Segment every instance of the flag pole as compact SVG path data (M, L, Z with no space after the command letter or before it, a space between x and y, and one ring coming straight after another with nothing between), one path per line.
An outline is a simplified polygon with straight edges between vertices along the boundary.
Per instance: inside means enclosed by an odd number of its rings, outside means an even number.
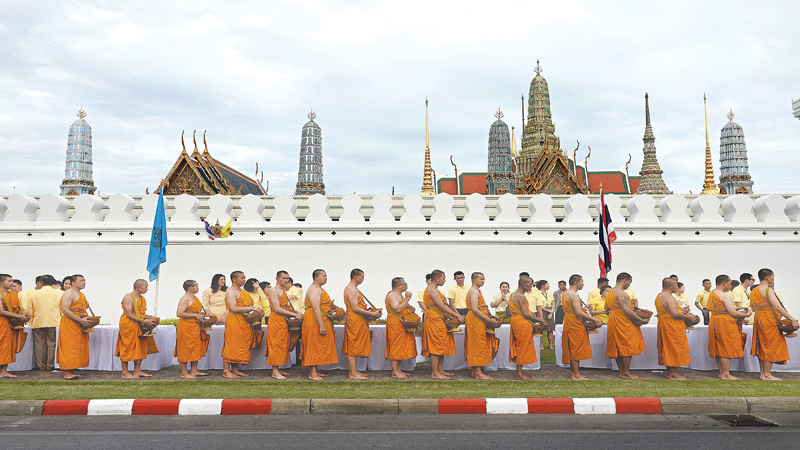
M157 275L155 282L155 286L154 305L154 314L157 318L158 316L158 298L159 292L160 270L160 266L159 264Z

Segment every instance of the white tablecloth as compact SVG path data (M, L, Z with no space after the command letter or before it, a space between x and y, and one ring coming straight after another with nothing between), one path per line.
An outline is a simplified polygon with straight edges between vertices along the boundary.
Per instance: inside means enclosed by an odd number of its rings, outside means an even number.
M221 353L224 342L224 325L214 325L209 333L209 346L206 354L198 363L198 370L219 370L223 368L223 361ZM267 326L262 324L262 330L264 334L261 347L251 351L251 358L250 363L246 365L240 363L239 368L243 370L272 369L272 366L266 365L266 358L265 354L266 346L266 334ZM290 352L290 360L279 368L290 368L296 361L296 351ZM175 364L179 364L176 359Z
M699 370L718 370L715 359L710 357L708 353L708 325L696 325L694 330L689 330L687 335L691 354L691 363L689 368ZM658 364L657 343L657 325L652 323L641 327L647 350L641 354L633 357L631 363L631 369L638 370L657 370L666 368ZM580 362L580 367L608 369L618 370L615 359L605 357L607 326L602 326L598 333L589 335L592 349L592 359ZM750 355L752 344L753 327L749 325L744 325L743 330L748 336L743 358L732 360L731 370L735 371L756 372L760 371L757 357ZM785 365L773 365L773 372L800 372L800 338L788 338L787 342L790 356L790 361ZM557 366L568 368L568 364L562 364L561 360L562 354L561 338L563 326L557 324L555 332L555 352Z
M505 324L495 330L496 337L500 340L497 355L485 369L486 371L509 370L516 370L516 365L509 360L510 324ZM465 333L459 332L454 334L456 347L456 355L448 356L444 356L444 370L463 370L469 368L464 357L464 339ZM541 368L541 357L540 353L541 341L541 337L535 335L534 339L538 362L523 366L524 370L537 370ZM421 351L421 347L418 347L418 351Z

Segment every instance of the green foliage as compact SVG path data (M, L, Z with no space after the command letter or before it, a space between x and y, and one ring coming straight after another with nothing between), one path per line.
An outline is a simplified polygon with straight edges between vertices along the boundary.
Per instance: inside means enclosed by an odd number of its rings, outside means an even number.
M167 318L165 319L161 319L159 323L159 325L170 325L177 326L179 318Z

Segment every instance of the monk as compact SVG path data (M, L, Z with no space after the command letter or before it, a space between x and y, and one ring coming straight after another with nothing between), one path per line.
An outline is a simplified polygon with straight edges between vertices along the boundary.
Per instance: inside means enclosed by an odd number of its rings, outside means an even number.
M303 315L293 309L287 291L291 286L288 272L281 270L276 273L276 283L268 292L271 311L268 321L267 334L267 365L272 366L272 377L277 380L286 380L289 374L280 370L279 366L286 364L290 359L290 345L292 337L286 321L287 316L303 320Z
M616 284L606 297L605 308L611 310L608 321L606 357L616 358L619 369L619 377L628 380L635 380L641 378L630 373L631 357L645 351L646 347L640 326L649 323L649 319L642 319L634 312L630 297L627 292L632 282L632 275L622 271L616 278Z
M82 378L83 375L75 374L73 370L88 366L89 362L89 334L83 331L91 325L86 311L88 306L86 298L81 291L86 285L86 279L81 275L76 274L70 278L71 286L62 296L61 303L62 316L59 324L56 361L63 374L64 379L71 380Z
M306 309L304 314L302 330L302 350L301 350L303 365L310 367L309 379L313 381L323 381L323 377L328 375L319 374L318 365L336 364L338 360L333 323L332 319L327 314L336 307L323 287L327 282L327 273L321 269L315 269L312 274L313 281L306 293L305 303Z
M797 331L800 325L788 312L773 290L775 276L772 270L765 268L758 271L758 275L760 282L757 288L753 289L750 294L750 307L755 310L755 316L751 354L758 357L760 368L760 379L767 381L777 381L782 380L771 373L773 364L785 364L789 359L789 353L785 338L778 327L778 321L781 316L791 321L793 331Z
M689 366L691 362L688 339L686 333L686 320L690 321L693 325L699 323L700 317L685 312L682 304L679 303L675 295L679 291L678 282L671 277L662 279L662 290L655 300L656 313L658 318L657 325L657 335L658 363L667 367L668 379L673 380L688 380L677 373L677 367Z
M601 318L593 316L584 309L578 291L582 290L584 286L583 278L579 274L574 274L569 279L569 288L565 294L562 303L564 310L564 317L562 333L562 363L569 363L571 370L571 380L576 381L588 380L588 377L581 375L579 369L580 361L592 359L592 352L588 333L584 324L584 320L594 322L598 328L604 323Z
M466 298L469 309L465 323L464 353L466 362L471 368L471 377L477 380L490 380L494 378L483 373L482 368L490 363L496 356L499 345L499 340L495 335L493 331L501 326L502 322L491 316L488 307L480 290L485 282L485 275L479 272L474 272L471 276L472 285L467 294Z
M735 380L739 379L730 374L731 359L744 357L742 335L737 323L752 314L749 310L745 312L737 311L730 294L731 286L731 278L725 274L715 277L716 287L710 294L707 306L711 314L708 328L709 348L709 355L716 359L719 369L719 378L726 380Z
M253 332L252 327L245 317L247 313L263 315L263 310L254 305L254 301L248 292L243 289L246 279L243 271L233 271L230 277L232 286L226 290L225 303L228 313L225 320L224 341L222 350L223 364L223 378L235 379L249 376L238 369L239 364L248 364L251 358L250 347Z
M405 379L411 376L401 371L400 362L417 356L416 340L413 330L409 331L405 327L401 319L402 315L407 312L414 313L415 309L409 303L412 296L404 279L400 277L392 278L391 285L392 289L387 295L385 301L388 313L386 325L386 334L385 359L389 359L392 369L392 378Z
M528 294L533 288L533 281L526 275L521 274L518 281L518 288L509 296L509 309L511 313L511 321L509 355L509 360L516 364L516 372L515 379L520 380L531 380L533 377L523 374L523 365L538 362L534 341L533 322L544 324L544 318L531 312L529 308Z
M16 361L16 353L22 350L24 345L23 332L21 329L14 330L9 320L11 318L17 319L23 322L28 322L31 318L30 313L20 310L19 314L13 311L14 308L20 308L20 301L17 293L11 291L11 286L13 282L12 276L7 274L0 274L0 378L17 378L17 376L9 373L7 369L9 364Z
M142 371L141 364L148 354L159 352L153 335L146 335L140 324L144 325L147 330L151 330L158 325L158 318L146 314L146 308L147 304L143 294L148 291L148 281L138 278L134 283L132 292L124 296L121 303L123 311L119 324L119 332L116 347L115 355L119 357L121 361L123 379L133 379L153 376ZM128 366L129 361L134 361L134 372L130 372Z
M431 274L431 282L425 291L424 300L426 311L423 328L422 345L422 356L430 356L431 362L431 379L448 380L454 374L443 371L443 360L445 355L452 355L456 354L454 335L448 332L444 319L444 314L457 318L460 323L465 323L465 318L459 314L457 310L448 305L444 295L438 290L445 282L445 273L440 270L433 270Z
M356 268L350 272L350 282L343 292L347 313L342 353L347 355L349 368L348 378L352 380L366 380L370 378L357 370L356 357L368 358L372 350L371 344L372 336L367 322L379 318L382 314L382 309L370 309L358 287L364 281L365 275L363 271Z
M180 365L182 379L195 379L200 376L206 376L207 373L200 372L197 366L199 360L206 355L209 343L209 336L203 327L204 315L204 310L201 302L196 295L199 291L199 286L195 280L188 280L183 283L184 294L179 301L176 314L179 319L177 324L176 345L174 354L177 358ZM191 364L191 372L188 371L188 364Z

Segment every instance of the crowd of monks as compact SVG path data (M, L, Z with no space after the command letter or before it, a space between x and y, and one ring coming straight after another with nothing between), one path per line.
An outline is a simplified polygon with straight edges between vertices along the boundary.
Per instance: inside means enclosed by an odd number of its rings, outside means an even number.
M419 294L419 305L424 315L422 322L410 302L412 295L404 278L393 278L384 302L387 311L385 356L391 363L393 378L404 379L410 375L400 370L400 362L418 356L415 332L421 328L421 355L431 357L431 379L446 380L454 375L443 370L443 357L456 354L454 332L464 331L464 357L475 380L492 380L483 370L497 356L499 340L494 331L505 322L510 323L508 359L516 365L516 380L531 380L522 367L538 361L535 336L547 333L552 349L555 321L562 322L562 363L570 365L572 380L587 379L579 371L579 362L593 357L588 335L607 323L606 357L616 359L622 379L638 379L630 370L631 359L647 349L640 326L648 323L652 312L643 309L631 288L631 274L620 272L613 287L602 277L586 303L579 297L585 283L580 275L572 275L567 283L561 281L555 297L548 292L549 284L544 279L536 283L523 271L512 293L508 282L501 284L501 291L490 303L498 315L492 315L482 292L486 277L480 272L472 273L469 287L462 272L455 272L456 286L446 295L442 289L446 278L443 271L435 270L426 276L426 286ZM325 288L328 274L319 268L312 273L313 280L304 297L285 270L277 272L274 286L246 277L242 271L231 272L229 288L223 275L215 275L211 288L198 300L199 286L195 280L185 280L177 311L178 317L175 354L181 368L181 378L192 379L208 374L198 371L197 362L207 354L210 324L224 321L223 377L233 379L249 376L238 367L251 361L251 351L261 347L264 337L261 324L267 324L264 356L276 380L284 380L290 375L282 370L296 348L311 380L322 381L327 375L317 367L338 363L333 320L345 320L342 353L348 357L350 379L365 380L369 377L356 369L357 358L370 357L373 339L368 324L384 314L359 289L365 278L364 270L353 269L342 297L347 311L335 305ZM790 359L784 333L794 332L800 326L783 305L774 288L775 273L766 268L758 272L760 283L747 292L748 308L736 301L730 276L717 275L715 289L706 288L707 296L699 295L697 305L708 318L709 353L718 363L720 379L737 379L730 374L730 360L744 356L745 338L740 325L751 318L754 328L751 354L758 357L762 380L778 380L771 372L773 364L784 364ZM676 276L663 278L660 292L654 300L658 331L657 341L659 364L667 366L669 379L682 380L676 369L691 364L686 328L700 323L700 317L691 313ZM65 379L82 378L75 370L89 365L89 333L97 322L82 291L87 283L83 275L73 275L60 299L61 312L56 359ZM140 366L147 355L158 351L153 333L160 319L147 314L147 281L138 279L123 299L115 352L122 362L122 378L149 377ZM0 377L15 377L6 370L26 341L22 327L32 316L23 308L10 275L0 274ZM740 286L751 287L754 277L744 273ZM791 331L779 328L783 317Z

